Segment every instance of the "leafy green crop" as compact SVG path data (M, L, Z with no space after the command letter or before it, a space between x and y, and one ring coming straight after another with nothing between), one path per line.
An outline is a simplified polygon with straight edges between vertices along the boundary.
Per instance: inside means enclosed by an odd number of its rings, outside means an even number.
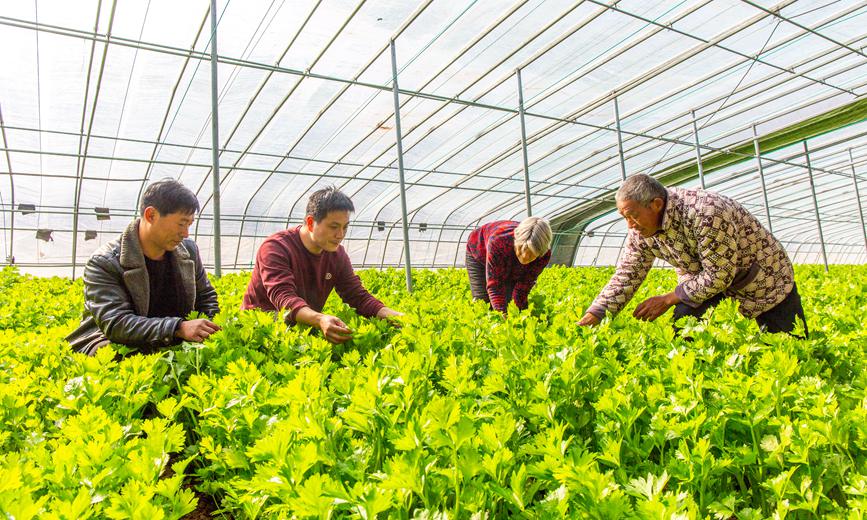
M336 347L305 328L287 328L268 313L237 311L249 274L232 274L215 281L224 312L215 319L224 329L201 345L187 343L163 354L116 359L110 350L92 359L69 352L61 337L74 326L81 307L80 283L22 277L9 269L0 273L0 294L15 294L20 304L0 305L0 417L0 512L16 518L179 518L196 507L190 486L213 496L222 515L235 518L346 517L375 518L862 518L867 508L867 335L862 322L867 310L867 267L833 266L829 275L812 266L797 266L796 276L812 333L809 341L760 333L754 322L738 316L734 302L724 302L707 321L684 320L685 338L674 337L668 315L651 324L634 321L629 310L591 330L574 325L612 271L593 268L547 268L530 297L531 309L502 315L471 299L463 270L416 271L414 294L404 292L402 271L361 272L365 285L388 305L406 312L401 329L361 318L335 298L326 306L356 330L353 341ZM654 270L635 300L672 289L674 273Z

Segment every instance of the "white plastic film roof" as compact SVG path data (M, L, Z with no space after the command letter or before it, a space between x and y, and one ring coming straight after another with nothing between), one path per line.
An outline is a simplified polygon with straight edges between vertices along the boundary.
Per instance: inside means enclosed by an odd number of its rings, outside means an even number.
M861 99L867 84L867 1L559 1L380 1L222 0L217 3L218 100L222 269L250 269L259 243L270 234L300 221L310 192L335 183L354 199L357 212L345 245L357 266L397 265L403 262L402 223L390 43L395 42L411 256L415 267L462 265L462 244L470 230L489 219L521 219L527 213L516 70L520 68L524 102L530 194L533 214L554 218L580 203L612 194L622 176L614 107L617 101L626 173L654 173L695 158L694 118L704 154L732 146L768 134ZM177 178L197 193L203 210L192 230L207 266L214 266L211 117L210 2L149 0L0 2L0 109L3 152L0 156L0 254L29 270L70 274L102 243L115 237L135 215L138 198L146 183L165 177ZM830 262L864 262L867 258L855 187L860 182L860 204L867 206L865 123L856 122L808 141L826 253ZM802 144L763 155L772 226L796 262L820 262L821 244ZM707 175L708 187L732 196L766 218L755 158ZM589 223L575 263L613 263L626 229L613 214Z

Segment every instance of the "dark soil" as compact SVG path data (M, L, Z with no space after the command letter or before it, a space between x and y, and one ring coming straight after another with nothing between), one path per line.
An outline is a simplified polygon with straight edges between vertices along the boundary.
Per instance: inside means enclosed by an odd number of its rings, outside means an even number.
M198 504L195 510L182 517L187 520L211 520L213 517L213 513L217 508L212 497L208 495L195 490L192 484L188 484L186 487L192 490L196 496Z
M196 489L197 483L188 475L182 488L192 491L196 497L197 507L182 518L186 520L210 520L214 518L213 514L218 508L213 497ZM181 454L175 453L170 456L163 478L171 478L174 474L171 465L181 458ZM221 515L221 519L226 517Z

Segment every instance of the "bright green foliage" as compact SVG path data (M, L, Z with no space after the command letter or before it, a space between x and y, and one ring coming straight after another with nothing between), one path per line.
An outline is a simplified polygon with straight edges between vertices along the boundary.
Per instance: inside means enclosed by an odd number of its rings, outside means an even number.
M83 285L80 279L75 282L60 277L41 278L18 274L17 269L10 267L0 268L0 330L30 331L41 326L51 327L64 324L71 320L78 320L81 314L83 299Z
M179 518L195 508L193 492L182 489L186 460L174 466L175 477L164 478L170 455L182 451L186 443L184 425L155 416L152 403L160 402L171 387L164 379L170 367L158 356L131 356L117 363L114 350L106 349L93 358L71 352L63 337L77 323L76 319L55 328L40 327L37 332L18 332L14 328L0 330L0 493L0 513L4 518L27 519L141 518L147 520ZM80 285L65 280L66 293L55 291L45 297L56 301L44 302L34 296L26 300L34 307L17 306L15 313L32 322L45 308L80 307L73 302L80 299ZM55 289L61 279L44 280L23 278L19 283L21 296L49 285ZM51 322L45 316L41 323Z
M668 315L653 323L636 322L629 314L641 298L672 289L673 272L654 270L628 310L592 329L574 326L612 270L548 268L531 295L531 309L504 317L471 300L463 270L417 271L414 294L404 292L402 271L362 272L365 285L388 305L406 312L401 329L360 318L335 298L327 305L357 332L352 342L336 347L300 327L287 328L265 312L237 312L249 275L229 275L215 281L224 311L217 319L224 329L203 345L186 344L161 356L130 356L117 363L110 352L90 359L65 351L61 336L73 326L67 313L50 320L45 308L80 308L80 285L57 281L56 303L30 298L31 306L3 307L8 324L29 321L48 326L31 333L18 329L0 331L0 415L0 512L19 518L177 518L195 505L183 477L214 497L225 515L240 518L340 517L381 518L862 518L867 508L867 331L867 267L835 266L829 274L809 265L795 272L812 333L809 341L759 333L755 323L738 316L734 302L723 303L707 322L684 320L685 339L673 335ZM4 271L0 291L26 293L28 284L48 284ZM170 478L165 471L170 453L185 453Z

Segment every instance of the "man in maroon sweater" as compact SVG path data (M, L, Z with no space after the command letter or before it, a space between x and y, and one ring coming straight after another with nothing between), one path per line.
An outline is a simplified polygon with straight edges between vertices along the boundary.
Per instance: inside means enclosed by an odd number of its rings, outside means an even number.
M309 198L304 223L300 226L273 234L265 240L258 250L254 269L242 305L242 309L259 309L267 311L281 311L287 324L302 323L321 329L325 338L333 343L342 343L352 338L352 331L338 318L321 312L332 289L361 315L367 317L391 318L402 314L387 307L367 291L354 271L346 251L340 244L345 237L354 205L348 197L333 186L315 192Z

